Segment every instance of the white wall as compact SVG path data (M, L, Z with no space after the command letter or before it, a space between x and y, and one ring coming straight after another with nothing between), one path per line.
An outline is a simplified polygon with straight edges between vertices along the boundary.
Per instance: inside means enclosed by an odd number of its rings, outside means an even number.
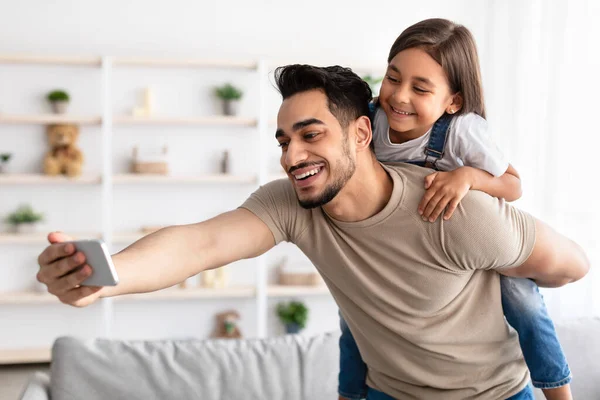
M528 63L512 63L512 55L526 55L536 47L537 31L527 30L532 16L542 18L546 9L539 1L528 3L472 0L438 1L303 1L141 1L30 1L11 2L3 0L1 5L0 22L0 53L96 56L100 55L248 59L262 58L274 61L369 66L380 72L384 69L389 47L402 29L419 20L434 16L448 18L464 24L473 32L479 46L490 119L498 126L500 144L509 155L516 156L515 165L523 164L531 154L518 144L512 131L516 122L529 120L518 112L535 98L525 92L526 78L536 78ZM114 196L114 222L118 231L132 229L142 224L184 223L204 218L240 203L248 193L248 188L199 187L191 189L126 187L116 189ZM159 145L168 141L175 158L173 168L179 172L210 171L218 152L225 148L233 150L234 171L255 168L257 161L245 149L253 146L242 129L132 128L120 127L115 132L113 169L123 171L132 145L138 143ZM42 96L52 86L67 86L74 96L73 110L99 113L99 72L77 68L0 66L0 112L39 112L45 107ZM193 71L122 70L114 74L114 113L128 110L135 102L137 90L151 84L157 93L157 107L166 113L211 114L213 107L207 92L210 86L230 78L230 73ZM4 187L0 189L0 215L4 215L22 201L28 200L48 214L47 229L81 230L99 230L99 189L65 188L50 192L38 188ZM117 332L125 336L203 335L212 324L212 314L220 307L199 302L176 307L154 304L119 308ZM37 168L45 147L44 137L40 127L0 126L0 149L19 153L11 165L15 172L30 172ZM28 246L0 249L0 276L13 278L0 280L0 289L16 289L26 285L35 270L33 254L41 249ZM40 315L35 311L11 307L0 310L0 347L18 334L20 346L41 344L45 337L30 333L29 327ZM334 329L337 325L336 308L328 298L311 298L311 332ZM95 172L100 170L99 128L86 127L80 142L87 156L86 171ZM237 72L234 79L247 90L241 114L251 116L255 109L255 80ZM255 334L253 301L236 300L231 304L250 314L241 326L248 337ZM525 191L530 194L537 189L533 165L525 169ZM236 267L235 282L251 282L254 278L252 268ZM277 149L273 140L268 163L276 170ZM525 206L538 211L543 200L525 198ZM183 326L175 333L155 316L169 313L168 326ZM17 329L10 322L18 315L31 317ZM270 113L275 116L278 100L273 92L270 96ZM69 314L58 306L47 306L48 313ZM70 330L51 325L51 332L66 333ZM87 314L78 311L77 315L93 318L93 311ZM538 89L547 83L537 76ZM278 332L271 319L270 333Z
M0 53L97 56L139 56L246 59L269 59L272 65L288 62L372 66L380 72L384 69L388 50L395 37L408 25L426 17L439 16L456 19L469 26L481 42L485 42L482 5L480 1L434 2L418 5L388 1L365 3L308 1L302 2L248 1L212 2L184 1L109 1L98 2L58 1L52 2L4 2L0 19ZM115 69L112 84L115 116L128 111L135 104L140 88L151 85L155 93L155 107L163 115L208 115L215 112L209 94L211 86L229 79L242 86L246 93L240 114L254 116L257 80L250 73L185 70L130 69ZM234 172L255 171L257 160L245 149L252 148L252 136L244 129L115 127L113 140L114 172L125 172L132 145L169 145L175 173L214 172L220 151L228 148L232 154ZM143 224L186 223L209 217L241 203L251 188L237 187L115 187L113 206L114 231L134 230ZM246 300L129 303L115 305L115 335L125 337L206 336L213 327L212 314L232 306L243 312L242 330L248 337L256 334L254 300ZM72 113L100 113L100 71L81 68L18 66L0 66L0 112L21 113L41 112L47 109L42 95L53 87L67 87L73 96ZM4 187L0 189L0 214L4 215L25 200L48 215L44 228L70 231L96 231L100 229L100 190L96 188L55 188ZM86 312L69 310L59 305L27 306L2 307L0 342L3 346L20 347L48 344L48 331L54 335L70 333L89 337L103 314L97 307ZM38 172L46 145L42 127L0 126L0 150L15 152L10 172ZM1 269L3 290L17 290L31 286L35 268L36 245L1 249ZM307 333L336 329L337 309L329 296L305 298L312 312ZM81 145L86 155L85 173L98 173L101 169L99 127L82 127ZM253 264L232 266L232 283L253 283L255 278ZM273 250L268 265L274 264L282 254L289 254L292 263L305 263L299 252L288 248ZM277 149L273 140L268 163L272 171L277 169ZM274 90L269 96L271 117L276 115L279 99ZM64 325L70 314L76 314L86 328ZM270 318L268 325L271 335L281 332L275 318ZM277 299L268 303L271 317ZM32 333L32 325L46 332ZM51 315L50 321L41 315Z

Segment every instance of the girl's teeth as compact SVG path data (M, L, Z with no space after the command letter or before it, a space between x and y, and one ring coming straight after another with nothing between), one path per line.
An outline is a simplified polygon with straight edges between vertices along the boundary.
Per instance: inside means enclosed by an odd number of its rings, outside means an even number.
M396 109L392 107L393 111L400 114L405 115L412 115L412 113L405 112L397 110Z

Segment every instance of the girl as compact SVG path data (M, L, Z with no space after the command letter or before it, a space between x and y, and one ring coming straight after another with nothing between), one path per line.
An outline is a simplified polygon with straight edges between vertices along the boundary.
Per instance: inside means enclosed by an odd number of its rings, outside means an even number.
M471 33L464 27L442 19L429 19L409 27L397 39L389 52L387 72L381 87L379 98L372 104L373 144L378 160L385 162L408 162L437 170L426 177L424 184L426 191L417 211L425 221L434 222L442 213L445 220L449 219L459 203L469 190L478 190L512 202L521 196L521 186L518 173L508 162L491 140L485 118L485 111L477 50ZM571 399L570 385L571 373L536 283L528 279L512 278L501 275L502 303L506 319L517 332L524 357L530 371L533 385L542 389L548 399ZM366 367L345 321L341 319L339 391L341 398L377 400L392 398L366 386ZM529 387L510 399L534 399Z

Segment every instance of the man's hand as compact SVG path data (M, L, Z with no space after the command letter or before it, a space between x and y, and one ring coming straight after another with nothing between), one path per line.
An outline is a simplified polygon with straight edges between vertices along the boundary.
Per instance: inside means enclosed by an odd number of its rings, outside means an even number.
M470 171L464 168L459 168L450 172L436 172L425 177L425 186L426 192L418 207L418 211L425 221L434 222L447 206L444 216L445 221L449 219L462 199L467 193L472 186L472 181Z
M101 287L80 286L81 282L91 275L92 271L91 267L84 262L86 262L85 255L80 252L75 252L75 248L73 244L66 244L62 243L73 239L60 232L53 232L48 235L50 245L38 256L39 271L37 275L37 280L47 286L48 292L58 297L61 302L77 307L84 307L96 301L100 296Z

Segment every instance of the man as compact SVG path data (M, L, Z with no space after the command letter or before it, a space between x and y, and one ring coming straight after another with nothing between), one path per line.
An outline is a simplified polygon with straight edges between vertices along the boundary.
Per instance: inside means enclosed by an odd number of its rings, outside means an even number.
M416 210L424 191L422 183L429 170L409 165L381 165L370 148L372 135L367 106L372 94L366 84L352 71L338 67L321 68L296 65L277 69L276 78L283 100L278 116L277 139L282 149L281 164L290 178L269 183L256 191L240 208L201 223L165 228L136 242L113 257L121 282L117 287L94 288L77 286L92 272L81 254L74 254L73 246L59 243L68 238L59 232L48 235L52 244L40 254L38 279L64 303L83 307L104 296L153 291L173 285L204 270L262 254L283 240L293 242L307 255L322 274L356 340L369 371L367 383L373 389L396 398L437 399L515 399L529 394L528 375L515 334L509 330L502 315L498 272L508 275L531 278L542 286L559 286L583 277L590 267L582 249L533 217L481 192L469 192L450 221L423 222ZM70 273L73 268L83 265L81 270Z

